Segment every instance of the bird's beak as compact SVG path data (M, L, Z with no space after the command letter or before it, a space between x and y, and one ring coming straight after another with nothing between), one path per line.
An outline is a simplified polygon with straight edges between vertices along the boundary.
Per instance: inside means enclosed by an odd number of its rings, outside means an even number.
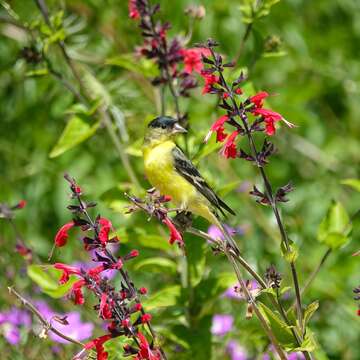
M174 134L179 133L187 133L187 130L181 126L177 123L175 123L173 127L172 133Z

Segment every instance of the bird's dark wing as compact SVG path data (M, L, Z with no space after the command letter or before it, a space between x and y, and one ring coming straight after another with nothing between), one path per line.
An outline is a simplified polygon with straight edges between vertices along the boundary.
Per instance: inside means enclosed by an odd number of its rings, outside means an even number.
M225 210L234 215L235 215L234 211L218 197L215 193L209 186L196 168L188 158L184 154L178 147L174 147L172 151L173 156L174 160L174 166L178 173L182 176L196 188L210 203L224 215L225 215L224 210Z

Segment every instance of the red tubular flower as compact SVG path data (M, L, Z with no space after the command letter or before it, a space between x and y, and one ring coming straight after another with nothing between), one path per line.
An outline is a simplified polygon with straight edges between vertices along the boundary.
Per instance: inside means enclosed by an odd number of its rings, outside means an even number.
M103 265L100 265L88 270L87 273L94 281L98 281L99 279L99 274L106 269L104 267Z
M82 287L86 285L86 283L84 279L81 279L74 283L71 289L71 295L72 295L74 299L74 303L77 305L83 305L85 301L84 298L82 291Z
M84 348L88 350L95 348L97 353L97 360L107 360L108 358L108 354L105 350L103 345L104 343L112 338L111 334L107 334L99 337L85 344Z
M295 127L295 125L287 121L283 118L281 114L278 113L268 109L258 108L257 108L252 111L253 115L257 115L262 116L265 122L265 130L266 134L270 136L275 134L276 129L275 127L275 123L280 120L284 122L287 126L291 128Z
M240 132L236 130L229 136L224 146L221 151L221 153L224 157L229 158L236 158L237 154L237 148L236 150L235 140L239 133Z
M144 335L140 332L137 335L140 342L140 347L139 351L135 360L160 360L161 358L159 353L158 352L151 349L149 344L147 340Z
M216 141L219 142L223 142L227 135L224 132L224 125L227 120L228 122L229 117L227 115L223 115L211 126L210 131L209 131L204 139L204 142L207 142L209 139L212 133L215 132L217 133L217 137Z
M23 209L26 205L27 204L26 200L21 200L16 206L17 209Z
M137 8L136 4L136 0L129 0L128 6L129 10L129 16L131 19L135 19L135 20L140 18L140 14Z
M184 245L183 240L181 235L178 231L174 225L168 217L166 217L163 221L168 227L170 231L170 236L169 243L172 244L175 242L179 242L180 245Z
M210 74L206 72L202 71L201 74L205 81L204 88L203 86L202 93L203 95L207 93L210 93L213 85L219 82L219 77L213 74Z
M99 238L100 242L105 246L109 239L109 233L112 227L112 222L105 218L100 218L99 221L100 228L99 233Z
M209 49L203 48L191 48L189 49L183 49L181 50L181 54L184 58L184 66L185 64L184 72L188 74L192 73L194 71L200 74L204 67L204 65L202 61L202 55L207 57L211 54Z
M105 319L111 319L112 317L112 312L109 305L107 301L108 297L109 296L105 293L104 292L101 296L99 312L99 316L101 316Z
M80 276L81 274L80 269L79 269L75 267L60 263L56 263L52 266L56 269L64 271L63 272L61 277L59 281L60 284L64 284L67 282L68 282L70 275L72 274Z
M71 229L74 225L74 223L73 222L69 222L61 227L55 236L55 246L57 247L61 247L65 245L69 236L68 233L69 229Z
M269 95L267 92L263 91L262 91L253 96L249 98L249 101L255 105L255 108L262 108L264 100L264 99L268 97Z

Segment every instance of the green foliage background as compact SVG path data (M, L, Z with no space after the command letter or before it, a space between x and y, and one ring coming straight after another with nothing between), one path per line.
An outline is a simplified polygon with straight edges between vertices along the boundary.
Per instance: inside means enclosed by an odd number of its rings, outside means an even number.
M97 200L101 214L110 218L122 237L121 251L137 247L142 255L129 266L137 284L149 287L148 305L154 317L154 325L165 338L167 350L182 349L173 359L206 359L223 357L227 338L212 338L210 333L211 317L214 313L231 313L236 319L236 330L228 337L238 340L254 358L258 358L268 345L255 319L245 320L245 304L224 299L221 293L235 281L225 260L213 256L208 246L199 239L187 236L188 262L175 247L168 246L164 229L155 221L147 222L144 214L125 216L122 208L127 204L122 192L133 189L106 130L94 113L81 114L76 117L86 131L93 127L87 139L70 149L54 147L74 111L74 97L53 77L29 72L42 69L42 65L32 66L19 57L20 50L30 42L25 32L7 22L8 13L0 6L0 202L15 203L21 199L27 199L28 206L17 214L16 222L27 243L45 264L56 230L71 218L66 208L69 193L62 175L67 171L81 183L89 199ZM355 0L284 0L270 8L272 13L255 21L239 62L249 73L248 89L265 90L277 95L270 98L268 105L299 126L292 130L282 127L273 139L278 149L269 166L268 173L276 188L291 180L296 189L282 209L290 236L299 248L298 268L302 285L327 250L324 232L317 236L318 228L333 200L341 202L350 216L359 209L360 193L353 187L342 184L344 179L359 178L360 48L360 3ZM149 77L157 71L149 62L134 63L131 53L142 41L135 23L128 18L126 1L106 0L48 1L53 15L63 9L67 48L70 54L81 66L86 85L95 96L102 98L117 116L126 150L144 189L150 187L144 178L139 150L146 122L157 114L158 93L150 86ZM247 231L238 240L244 255L262 273L273 262L284 275L284 285L291 284L286 265L280 255L280 237L270 210L255 203L246 192L238 192L237 188L261 182L254 167L242 161L226 161L214 151L209 154L199 151L202 139L218 115L213 96L202 96L199 87L190 99L181 101L181 108L189 112L190 126L189 140L191 156L196 158L202 173L236 211L237 216L228 220L233 225L242 225ZM319 299L320 305L312 320L311 328L319 345L316 359L359 359L359 324L352 289L359 284L359 259L350 255L359 248L357 221L345 247L333 251L304 298L305 305ZM237 52L247 25L241 7L250 1L205 0L200 3L206 7L206 18L195 25L191 44L213 37L221 43L221 52L231 59ZM23 260L14 251L15 237L7 223L0 218L0 265L2 292L0 308L6 310L14 301L4 289L13 284L24 293L31 294L34 284L25 273ZM36 359L52 357L50 341L41 341L32 334L24 334L22 345L12 349L0 338L0 351L11 359ZM189 21L182 11L191 2L184 0L162 1L161 17L173 23L171 34L185 34ZM1 1L2 5L8 3L19 17L18 22L31 24L42 19L33 1ZM74 238L68 247L56 253L56 260L64 262L85 261L87 256ZM50 43L48 53L57 70L72 81L71 75L56 46ZM45 294L36 293L33 298L44 298L57 310L68 311L74 307L70 302L53 300ZM57 357L67 359L77 350L71 346L65 346ZM82 311L84 319L94 319L90 303ZM205 230L208 224L197 219L196 225ZM114 349L112 358L121 358ZM169 96L168 107L171 113L172 104Z

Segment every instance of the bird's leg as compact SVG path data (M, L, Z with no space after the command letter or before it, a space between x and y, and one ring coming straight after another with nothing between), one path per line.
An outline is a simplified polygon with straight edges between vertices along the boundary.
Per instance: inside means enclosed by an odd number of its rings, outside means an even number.
M174 223L179 230L183 233L190 227L192 226L192 213L187 211L188 210L181 210L173 219Z

